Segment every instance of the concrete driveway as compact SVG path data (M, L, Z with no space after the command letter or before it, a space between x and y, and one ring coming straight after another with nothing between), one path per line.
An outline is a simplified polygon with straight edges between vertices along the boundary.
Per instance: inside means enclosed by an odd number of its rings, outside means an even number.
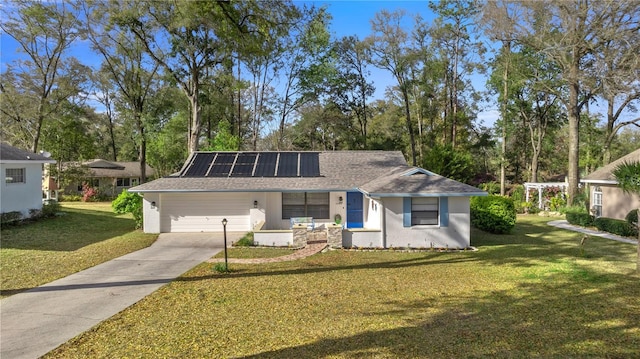
M205 261L223 249L223 233L168 233L161 234L156 242L149 247L123 256L39 287L11 296L0 301L0 355L1 359L20 358L37 358L43 355L108 318L130 306L195 266ZM231 232L227 235L228 246L245 233Z

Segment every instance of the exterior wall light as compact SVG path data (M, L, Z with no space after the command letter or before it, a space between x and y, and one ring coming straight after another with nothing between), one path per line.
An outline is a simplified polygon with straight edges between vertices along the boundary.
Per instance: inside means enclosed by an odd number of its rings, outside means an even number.
M254 208L257 208L258 206L258 201L256 200L254 200L253 205Z
M154 201L151 202L151 207L152 209L156 208L156 202Z

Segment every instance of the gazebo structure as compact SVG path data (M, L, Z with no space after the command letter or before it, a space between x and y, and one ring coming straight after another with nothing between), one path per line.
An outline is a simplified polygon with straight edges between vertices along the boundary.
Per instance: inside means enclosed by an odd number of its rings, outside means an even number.
M544 209L543 192L545 188L556 187L560 188L565 195L568 187L568 183L564 182L542 182L544 183L536 182L528 182L524 183L526 200L528 203L530 199L530 189L537 189L538 193L538 209Z

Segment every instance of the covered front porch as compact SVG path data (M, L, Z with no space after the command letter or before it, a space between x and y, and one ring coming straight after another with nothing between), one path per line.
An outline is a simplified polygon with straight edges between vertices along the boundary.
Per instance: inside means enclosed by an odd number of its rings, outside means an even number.
M382 207L381 203L358 192L327 192L327 200L323 201L318 194L302 196L300 192L293 192L295 196L285 193L256 193L254 202L255 208L250 211L250 220L253 225L254 241L255 245L276 246L303 247L308 243L316 241L326 241L328 245L335 248L367 245L376 246L382 246L381 226L382 220ZM315 214L320 217L290 217L291 214L302 214L302 205L306 205L305 214Z

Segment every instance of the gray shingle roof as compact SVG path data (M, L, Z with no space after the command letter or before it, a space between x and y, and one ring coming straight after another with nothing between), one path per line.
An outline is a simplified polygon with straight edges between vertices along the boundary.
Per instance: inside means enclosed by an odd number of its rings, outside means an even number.
M361 188L366 192L390 195L400 193L457 193L461 194L482 193L478 189L437 175L429 176L424 175L400 176L414 168L407 165L405 158L400 151L329 151L319 153L320 177L206 177L190 178L173 175L155 180L130 189L133 192L229 192L240 191L244 192L259 191L340 191L353 190Z
M445 194L454 196L486 195L486 193L477 188L415 167L404 166L393 169L386 175L373 180L359 188L374 197L397 196L411 194L424 196Z
M123 162L109 161L101 159L96 159L80 163L76 162L67 162L62 165L65 166L77 166L81 165L87 167L90 171L90 177L101 178L135 178L141 176L140 166L140 162ZM155 173L154 169L147 164L146 167L146 177L153 177Z
M55 163L56 161L52 159L39 154L34 153L17 148L9 145L5 143L0 143L0 161L5 162L28 162L51 163Z
M638 149L600 168L582 179L583 182L593 182L604 181L606 182L617 183L615 177L612 172L620 165L625 162L640 162L640 149Z

